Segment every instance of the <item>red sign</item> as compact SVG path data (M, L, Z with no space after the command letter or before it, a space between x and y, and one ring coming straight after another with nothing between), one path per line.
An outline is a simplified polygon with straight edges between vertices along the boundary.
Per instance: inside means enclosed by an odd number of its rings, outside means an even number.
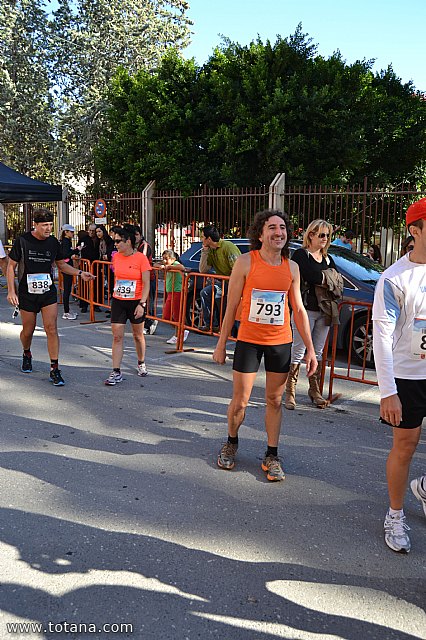
M98 199L95 203L95 216L99 218L104 218L106 215L107 211L107 207L106 202L102 199Z

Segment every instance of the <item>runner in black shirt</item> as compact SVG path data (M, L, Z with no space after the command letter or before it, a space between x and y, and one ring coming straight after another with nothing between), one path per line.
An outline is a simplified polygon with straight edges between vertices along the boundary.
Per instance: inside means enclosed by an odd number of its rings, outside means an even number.
M26 233L17 238L11 250L7 272L8 294L8 300L11 305L19 306L22 322L22 330L20 336L24 351L21 370L29 374L32 370L31 342L36 325L37 313L41 311L44 327L47 337L47 345L51 363L50 379L55 386L62 386L64 382L58 365L59 341L57 330L57 293L53 278L52 266L54 262L63 273L71 275L80 275L85 282L95 278L91 273L79 271L64 261L61 246L57 239L51 235L53 227L53 215L47 209L41 208L34 211L34 230ZM18 292L15 287L15 270L18 266Z

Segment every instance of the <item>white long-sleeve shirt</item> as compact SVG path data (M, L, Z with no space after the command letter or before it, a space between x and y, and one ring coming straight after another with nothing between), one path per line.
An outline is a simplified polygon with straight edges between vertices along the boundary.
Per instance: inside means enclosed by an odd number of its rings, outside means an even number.
M385 398L397 393L395 382L395 378L419 380L426 379L426 265L411 262L408 253L384 271L377 285L374 298L372 318L373 322L373 346L375 362L381 398Z

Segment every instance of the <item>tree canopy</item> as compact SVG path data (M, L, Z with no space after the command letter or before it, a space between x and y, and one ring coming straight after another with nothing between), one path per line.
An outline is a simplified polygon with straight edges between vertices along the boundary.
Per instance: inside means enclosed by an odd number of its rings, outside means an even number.
M57 8L52 14L46 11L48 0L3 0L0 4L0 157L14 168L43 179L50 178L67 182L67 178L79 178L92 179L96 172L93 149L101 134L107 106L106 95L109 82L121 64L132 74L143 68L153 73L168 47L182 48L188 44L191 23L186 14L189 7L187 0L57 0Z
M361 180L365 175L380 182L394 183L422 176L426 151L426 103L410 83L403 84L391 67L379 73L372 73L373 61L359 61L347 65L338 51L327 59L317 54L317 48L299 26L295 33L287 39L278 38L274 45L259 39L244 46L225 40L202 67L191 60L185 61L172 49L167 53L154 73L141 70L134 74L123 68L117 71L110 85L108 121L96 152L102 184L122 190L140 189L151 179L155 178L159 187L189 190L205 183L215 187L268 184L277 172L283 171L296 183L342 183Z

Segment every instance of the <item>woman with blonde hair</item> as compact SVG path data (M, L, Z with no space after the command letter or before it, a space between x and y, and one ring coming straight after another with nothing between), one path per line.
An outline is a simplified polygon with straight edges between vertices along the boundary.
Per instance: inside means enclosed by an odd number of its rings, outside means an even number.
M315 354L318 361L318 367L316 373L309 378L309 389L308 394L312 402L319 408L325 408L328 403L321 395L320 390L321 363L323 350L329 329L325 314L320 310L316 293L316 286L325 284L323 270L330 269L337 270L332 257L326 254L331 243L332 225L322 219L316 219L310 223L304 234L302 248L298 249L293 253L292 260L299 265L302 300L307 311ZM293 341L291 355L291 363L286 385L285 408L292 410L296 407L295 393L300 366L305 354L305 345L293 321L292 320Z

